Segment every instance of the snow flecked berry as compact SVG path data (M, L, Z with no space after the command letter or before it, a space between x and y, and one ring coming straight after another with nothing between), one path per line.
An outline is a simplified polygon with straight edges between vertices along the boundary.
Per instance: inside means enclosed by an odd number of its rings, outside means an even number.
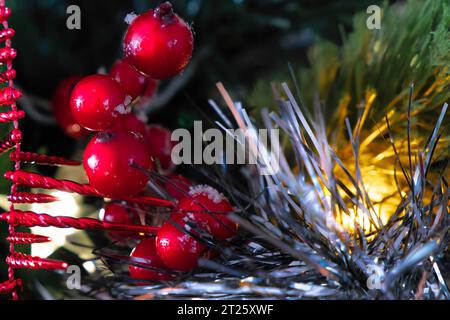
M193 37L191 29L189 25L177 15L173 11L172 5L168 2L164 2L157 8L142 14L132 20L124 39L124 52L126 59L140 71L152 78L157 80L164 79L174 76L181 72L186 66L191 58L193 49Z
M233 212L233 208L227 199L215 189L206 185L199 185L190 188L189 195L179 200L174 212L185 215L189 220L195 223L204 230L210 232L212 236L219 240L225 240L231 238L236 235L238 225L228 218L227 214Z
M120 130L114 131L101 132L94 136L85 149L83 160L84 167L90 183L97 191L106 197L120 199L131 197L144 190L148 181L148 177L146 173L137 167L145 169L151 169L152 167L148 150L140 134L133 132Z
M147 130L145 138L147 144L152 158L156 167L156 163L159 163L161 169L165 172L171 171L175 166L171 159L172 148L176 145L176 141L171 141L171 131L161 126L157 125L152 125L147 127Z
M73 116L79 124L89 130L96 131L103 131L112 128L117 122L119 118L130 112L129 104L131 101L131 97L126 95L121 85L110 77L106 75L92 75L81 79L72 91L70 104Z
M130 265L129 268L130 276L135 279L146 280L160 281L169 280L173 277L168 273L157 272L167 270L167 266L163 263L161 259L158 255L156 251L155 238L146 238L141 241L131 252L132 262L144 266L140 267L134 265Z
M130 96L134 99L144 93L147 86L147 77L141 73L134 67L124 60L123 59L116 61L114 65L110 69L109 75L120 84L123 88L126 94Z
M171 218L163 224L156 237L156 246L157 252L162 261L169 267L174 270L187 272L193 270L198 265L198 259L207 253L207 247L203 244L189 235L185 232L177 228L173 223L175 223L184 228L189 228L184 220L184 215L172 214Z
M56 120L58 124L64 131L68 135L74 138L79 138L88 134L88 131L79 125L72 114L70 106L70 99L71 93L76 84L84 77L81 76L72 76L67 78L60 82L55 91L53 95L52 102L53 113Z
M129 225L133 225L140 224L138 213L135 210L125 203L112 202L108 203L100 210L99 215L100 220L111 223L125 224ZM121 241L125 239L134 238L138 238L138 234L124 231L109 231L107 234L110 239L117 241Z

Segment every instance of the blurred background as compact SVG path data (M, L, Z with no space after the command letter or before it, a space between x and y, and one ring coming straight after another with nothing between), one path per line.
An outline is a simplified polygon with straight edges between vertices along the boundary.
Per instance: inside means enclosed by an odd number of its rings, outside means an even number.
M180 87L172 91L161 108L149 114L149 122L162 124L170 128L191 126L193 120L209 113L208 98L220 99L215 87L216 81L222 81L236 98L247 102L250 110L257 101L258 86L268 86L269 80L289 80L289 66L296 69L308 65L307 50L317 39L325 39L340 45L345 34L352 30L352 18L355 13L365 12L369 5L381 3L376 0L298 0L294 1L272 0L173 0L173 4L176 12L194 27L195 35L195 51L189 71L184 76ZM14 63L17 73L17 85L23 89L30 103L31 113L21 124L25 136L23 150L80 158L80 143L67 136L53 121L49 108L52 94L58 83L68 76L93 74L102 69L108 70L114 61L121 56L121 41L127 26L123 19L130 12L140 13L158 5L160 1L140 0L118 1L83 0L18 0L7 3L14 11L9 23L17 32L12 44L18 49L18 56ZM81 9L81 30L67 30L66 25L66 7L76 3ZM37 278L48 285L59 280L50 273L45 271L37 275L33 273L20 276ZM27 281L26 298L43 296L36 281ZM7 255L7 246L2 235L0 239L0 257ZM66 262L78 257L63 250L54 254L64 255ZM1 175L8 168L9 162L4 155L1 160ZM1 179L0 192L6 194L10 185ZM6 279L6 271L2 260L0 266L0 279ZM161 93L170 86L170 80L159 85ZM46 174L54 174L53 169L44 168ZM6 225L1 223L1 233L6 232ZM1 127L2 135L9 129Z

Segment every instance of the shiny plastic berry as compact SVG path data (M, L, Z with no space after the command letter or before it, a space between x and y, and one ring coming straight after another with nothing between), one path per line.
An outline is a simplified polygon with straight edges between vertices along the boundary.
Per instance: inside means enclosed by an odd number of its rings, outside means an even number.
M169 2L165 2L155 9L147 12L140 15L132 21L125 36L124 43L124 52L126 59L140 71L154 79L165 79L176 75L182 71L186 66L191 58L193 49L193 36L189 25L173 12L172 6Z
M189 195L180 200L173 212L184 214L191 221L196 223L201 228L206 231L210 232L212 236L219 240L225 240L235 236L238 228L237 224L228 218L227 214L233 212L233 208L227 199L215 189L206 185L200 185L190 188Z
M71 93L76 84L84 77L81 76L72 76L67 78L60 82L55 91L53 95L52 102L53 113L56 120L58 124L64 131L68 135L74 138L79 138L89 133L88 131L79 125L72 114L70 106L70 99Z
M186 224L182 215L173 214L169 220L163 224L156 237L156 246L157 252L162 261L169 267L174 270L181 271L189 271L193 269L197 266L199 258L205 254L207 249L206 246L172 224L172 222L176 222L181 227L185 228Z
M135 259L132 261L147 268L130 265L129 268L130 276L135 279L161 281L173 279L169 273L163 273L157 271L167 270L167 266L161 260L156 251L155 242L155 238L146 238L141 241L133 250L130 256ZM151 270L153 268L156 270Z
M145 122L136 115L134 113L130 113L121 118L121 119L114 128L114 130L119 129L117 130L133 131L139 133L144 137L147 135L147 126Z
M126 94L130 96L134 99L138 96L142 95L147 86L147 77L141 73L134 67L126 61L122 59L115 62L110 71L109 75L119 83L120 83L124 90Z
M76 121L82 126L89 130L98 131L103 131L111 128L115 126L122 116L129 113L130 109L129 105L131 98L126 95L121 85L110 77L105 75L92 75L81 79L72 91L70 102L72 113Z
M140 222L138 214L135 210L125 203L111 202L108 203L100 210L99 215L100 220L111 223L117 223L122 224L133 225L140 224ZM136 238L139 236L135 233L133 233L122 231L109 231L107 234L110 239L121 242L130 238Z
M173 173L170 173L167 177L168 181L163 182L163 186L167 193L173 198L179 200L183 198L188 194L190 187L192 184L188 179L181 175Z
M149 149L150 153L155 164L158 163L163 171L167 172L173 169L175 166L171 159L171 153L173 148L176 144L176 142L171 140L171 131L161 126L157 125L148 126L145 139Z
M148 181L148 175L137 167L145 169L151 169L152 167L148 150L140 134L133 132L121 131L113 131L101 132L94 136L87 146L84 153L83 164L90 183L97 191L106 197L120 199L131 197L144 190Z

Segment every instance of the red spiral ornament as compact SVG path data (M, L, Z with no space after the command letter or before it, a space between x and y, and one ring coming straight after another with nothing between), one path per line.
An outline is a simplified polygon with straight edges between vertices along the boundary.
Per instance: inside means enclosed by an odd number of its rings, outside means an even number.
M14 244L26 244L41 243L50 242L51 240L49 237L45 236L27 233L16 233L7 237L7 241Z
M56 197L52 195L44 194L38 194L26 192L16 192L16 193L8 195L8 200L12 203L30 204L35 203L49 203L58 201L60 200Z

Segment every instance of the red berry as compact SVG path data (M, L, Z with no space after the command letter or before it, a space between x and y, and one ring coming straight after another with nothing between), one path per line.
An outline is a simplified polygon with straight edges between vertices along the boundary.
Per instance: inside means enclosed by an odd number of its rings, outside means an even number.
M70 104L70 99L71 93L74 87L83 77L79 76L72 76L61 81L55 90L52 100L53 112L55 118L59 125L64 131L68 135L74 138L79 138L87 134L89 132L81 127L76 121L71 111Z
M154 94L157 88L159 82L156 80L150 78L149 77L143 94L143 98L146 99L147 99L151 98Z
M133 250L130 256L133 258L134 262L149 268L149 269L138 267L130 264L129 268L130 276L135 279L148 280L169 280L173 278L170 274L162 273L155 270L150 270L150 267L161 271L162 270L167 269L167 267L162 261L156 252L155 242L155 238L146 238L141 241Z
M133 113L129 113L121 118L119 122L117 124L114 129L121 130L129 131L133 131L138 133L142 135L144 138L147 133L147 127L146 123Z
M135 68L126 61L122 59L117 61L112 67L109 73L109 75L121 84L126 94L130 96L134 99L142 94L147 86L147 77L141 73Z
M108 203L100 210L99 215L100 220L111 223L117 223L122 224L133 225L140 224L140 220L136 211L125 204L114 202L110 202L112 203ZM111 239L117 241L121 241L128 238L137 238L138 234L124 231L109 231L107 234Z
M165 222L159 231L156 238L156 246L157 252L162 261L169 267L174 270L181 271L189 271L195 268L197 265L198 260L206 251L206 246L175 226L171 221L177 223L182 227L186 227L186 224L183 220L183 216L181 215L173 214L169 221Z
M157 125L148 126L146 136L146 142L150 151L151 156L156 165L157 162L163 171L168 171L172 170L175 166L171 159L171 153L173 148L176 144L176 142L171 140L171 131L161 126Z
M169 173L171 174L167 175L168 181L163 183L163 187L170 196L175 199L179 200L185 197L186 195L189 191L190 186L192 185L190 181L183 176L178 174L173 173Z
M188 63L192 55L193 47L193 36L189 25L173 12L172 6L169 2L165 2L155 9L147 12L140 15L132 21L125 36L124 43L124 51L126 59L140 71L146 74L151 78L156 79L165 79L176 75L182 71Z
M152 169L152 167L148 150L140 134L133 132L128 132L123 131L112 131L102 132L93 137L87 146L84 154L83 163L90 183L98 192L107 197L112 198L125 198L133 196L145 189L148 181L148 177L146 173L134 166L146 169Z
M71 109L76 121L82 126L90 130L97 131L103 131L112 128L122 116L130 112L128 105L131 97L127 97L121 85L110 77L105 75L91 75L81 80L75 87L71 95Z
M233 208L227 199L220 193L212 187L204 185L200 185L191 188L188 196L185 197L179 201L173 212L185 214L188 218L188 219L196 223L200 228L210 232L217 240L226 240L236 235L238 225L227 217L228 213L233 212Z

